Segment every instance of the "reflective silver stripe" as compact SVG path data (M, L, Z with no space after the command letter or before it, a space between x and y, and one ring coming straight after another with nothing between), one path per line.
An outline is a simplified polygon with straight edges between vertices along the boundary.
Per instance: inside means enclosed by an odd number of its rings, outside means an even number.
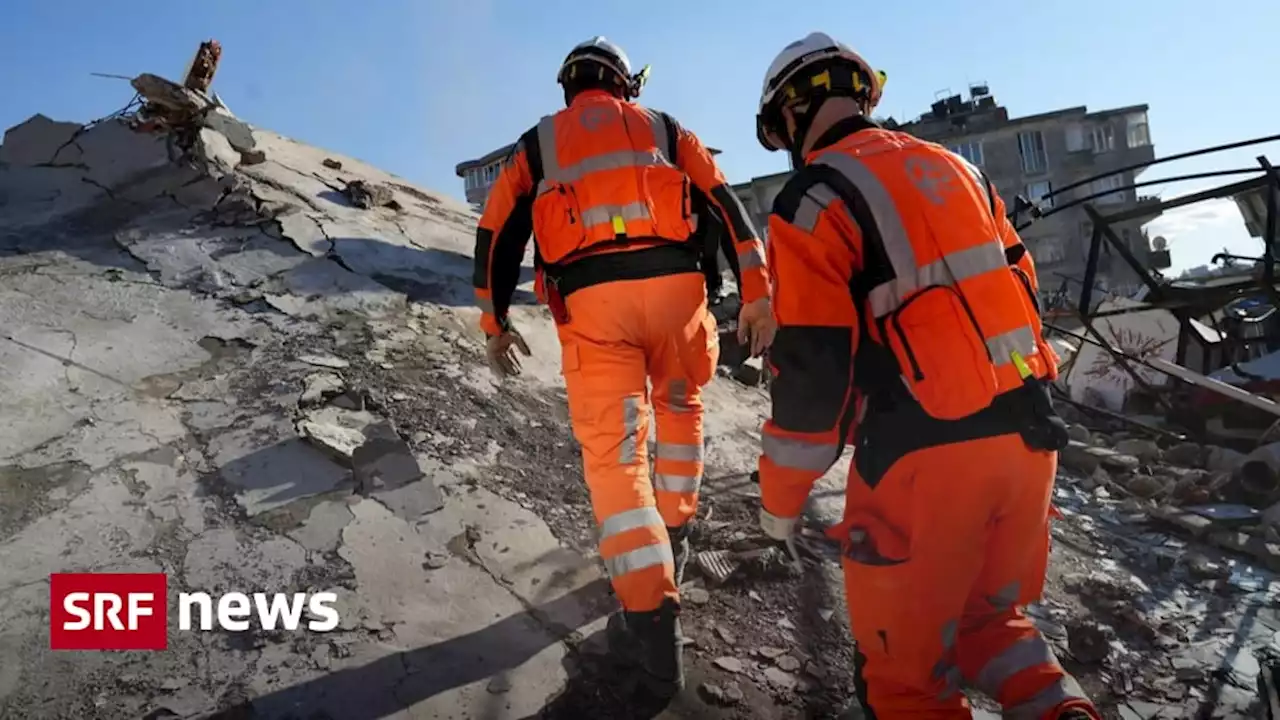
M816 223L821 212L829 207L830 203L837 198L836 193L826 185L818 184L808 189L798 205L792 224L799 229L811 234L816 228Z
M1002 611L1012 609L1017 602L1021 591L1020 581L1015 580L1000 589L994 594L988 597L988 602L994 607Z
M1003 248L999 241L994 239L980 245L949 253L944 257L920 268L921 280L919 286L923 287L940 282L949 277L954 282L960 282L996 270L1006 269L1008 265Z
M668 126L662 115L656 111L646 108L643 110L648 117L655 142L656 147L668 164L671 164L671 160L674 156L674 149L670 147L668 131Z
M477 306L482 312L490 314L495 314L495 309L491 298L477 298L476 303Z
M1028 326L1023 326L1014 330L988 338L986 342L987 347L993 359L993 364L998 367L1012 362L1010 355L1011 351L1017 351L1024 357L1031 357L1037 353L1034 331Z
M895 203L888 190L874 173L858 159L842 152L837 151L824 154L815 159L815 163L829 166L838 171L857 187L865 199L881 237L896 278L914 281L917 266L912 245Z
M668 565L674 565L674 559L671 547L666 544L653 544L612 557L603 560L610 577L615 579L629 573L655 566Z
M668 400L672 410L678 413L687 412L691 410L688 398L688 382L683 378L679 379L670 380L668 384Z
M538 194L547 191L553 183L570 183L578 180L589 173L633 167L658 166L670 167L670 164L658 149L642 151L626 150L606 153L586 158L575 164L564 168L556 168L554 172L544 166L544 179L538 184Z
M682 444L658 442L655 447L655 458L677 461L694 462L700 462L703 458L703 447L699 444Z
M753 243L753 245L749 250L738 253L739 266L741 270L745 270L762 267L765 263L763 255L760 250L758 243Z
M624 220L648 219L650 215L647 205L641 202L634 202L624 205L600 205L584 209L581 212L583 224L588 227L611 223L613 217L620 217Z
M536 127L542 166L543 180L539 183L538 192L545 192L553 182L566 183L573 182L591 172L637 166L674 166L670 160L673 156L668 139L666 122L658 112L645 109L655 141L655 148L651 150L623 150L587 157L575 164L562 167L559 163L557 151L555 129L555 116L544 117Z
M664 526L664 522L656 507L647 506L619 512L606 518L600 525L601 540L635 529L650 526Z
M916 290L934 285L951 285L991 271L1008 268L1002 245L996 239L977 246L954 252L917 269L913 278L899 278L892 282L882 284L872 289L868 300L872 313L878 317L888 314L901 305L908 295Z
M620 448L619 462L623 465L634 464L638 459L638 436L640 424L640 399L636 397L623 397L623 430L624 436Z
M974 687L993 697L999 697L1001 688L1012 676L1027 669L1041 665L1056 665L1057 660L1047 643L1039 635L1024 638L1009 646L985 664L973 681Z
M544 116L537 125L537 134L540 160L544 177L550 177L558 174L561 170L558 159L555 129L555 116ZM541 191L541 184L538 189Z
M666 473L654 473L653 478L653 486L655 490L682 493L696 493L700 490L701 475L694 476L678 475Z
M1003 709L1002 717L1008 720L1039 720L1048 712L1064 702L1071 700L1089 700L1076 680L1070 676L1064 676L1030 699L1016 706Z
M763 453L779 466L793 469L824 472L838 459L838 446L833 444L815 443L789 438L783 438L765 434L762 440Z

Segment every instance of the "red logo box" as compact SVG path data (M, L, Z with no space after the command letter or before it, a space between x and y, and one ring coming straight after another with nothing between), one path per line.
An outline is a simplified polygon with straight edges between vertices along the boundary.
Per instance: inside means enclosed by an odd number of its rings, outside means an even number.
M50 575L50 646L52 650L163 650L167 648L167 576L161 573L56 573Z

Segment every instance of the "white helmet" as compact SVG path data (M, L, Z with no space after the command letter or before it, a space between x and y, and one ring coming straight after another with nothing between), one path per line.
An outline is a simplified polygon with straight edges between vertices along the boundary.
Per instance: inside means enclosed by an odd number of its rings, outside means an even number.
M569 73L570 68L580 62L589 61L597 63L618 74L624 84L630 82L632 75L631 64L626 54L619 46L602 36L596 36L575 46L566 57L558 72L557 82L563 84Z
M859 53L824 33L815 32L784 47L768 68L763 83L757 114L758 139L767 150L779 150L785 147L778 134L782 117L778 114L781 104L777 100L795 98L798 90L790 83L801 72L817 63L835 59L846 61L854 72L855 78L848 89L856 89L865 94L868 113L880 101L886 74L874 70ZM824 86L830 91L832 79L827 77Z

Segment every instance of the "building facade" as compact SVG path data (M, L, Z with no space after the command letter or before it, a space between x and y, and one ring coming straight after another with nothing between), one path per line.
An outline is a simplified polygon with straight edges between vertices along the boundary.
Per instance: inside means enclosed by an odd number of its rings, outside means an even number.
M1154 160L1145 104L1093 112L1082 106L1013 119L984 86L974 86L967 99L956 94L933 104L931 111L904 125L885 119L884 125L943 145L982 168L1010 208L1018 195L1047 207L1098 194L1092 201L1103 215L1140 206L1151 206L1151 213L1111 226L1119 238L1145 266L1160 269L1170 266L1166 252L1153 251L1142 226L1159 216L1158 199L1124 188L1134 183L1143 169L1125 172L1046 198L1054 190L1108 171ZM1046 295L1051 294L1066 281L1076 295L1082 282L1093 228L1082 206L1041 218L1021 233L1035 259ZM767 217L774 198L792 173L788 171L756 178L733 187L764 235L767 231ZM1097 287L1128 295L1139 287L1138 276L1105 245L1100 257Z
M1160 269L1169 267L1168 254L1154 250L1142 227L1160 215L1158 199L1131 188L1146 167L1111 175L1050 197L1051 193L1096 175L1155 160L1145 104L1092 112L1082 106L1011 119L1007 109L998 105L986 86L971 86L969 96L953 95L934 103L930 112L895 129L942 144L982 169L1010 208L1018 195L1047 208L1096 195L1090 201L1102 215L1138 209L1137 218L1112 224L1112 230L1144 267ZM1083 207L1079 206L1042 218L1020 233L1036 261L1045 291L1050 293L1066 281L1076 295L1083 279L1093 227ZM1140 288L1139 277L1105 244L1100 255L1097 287L1127 295Z
M466 201L478 210L483 207L489 191L497 177L501 168L514 148L514 143L502 147L478 158L460 163L455 167L455 174L464 180L464 192Z

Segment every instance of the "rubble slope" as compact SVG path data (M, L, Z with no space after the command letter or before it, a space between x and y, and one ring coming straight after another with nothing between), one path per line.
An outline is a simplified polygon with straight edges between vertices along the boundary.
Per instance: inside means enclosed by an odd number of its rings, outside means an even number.
M852 696L851 661L837 564L830 548L813 541L802 574L766 553L718 584L714 562L753 545L754 489L748 475L758 447L765 393L721 374L707 390L707 482L694 542L706 555L686 589L691 685L687 693L661 712L628 700L633 677L604 662L599 631L613 604L594 552L594 532L576 445L568 430L554 329L525 282L512 315L534 350L521 377L498 386L485 368L469 286L475 215L464 206L364 164L245 124L220 108L204 108L197 123L166 135L140 132L127 116L84 126L37 117L5 133L0 159L0 414L0 429L0 717L425 717L830 717ZM1255 668L1243 648L1273 631L1266 582L1238 580L1241 566L1148 526L1140 509L1098 490L1097 474L1072 470L1058 493L1068 515L1059 526L1047 602L1035 610L1066 660L1115 717L1188 717L1249 704ZM334 633L171 631L167 653L68 653L48 651L48 576L63 571L167 572L171 597L182 591L338 592L342 624ZM846 460L818 486L811 514L816 525L838 516Z
M242 123L221 108L208 108L196 125L168 134L141 133L128 116L82 126L37 116L5 133L0 161L0 415L20 420L0 425L0 654L0 717L115 718L163 711L190 718L252 707L261 716L385 717L392 716L576 717L584 713L616 713L626 689L600 658L599 627L613 606L592 547L594 536L576 446L567 429L554 328L525 284L513 313L534 350L523 377L498 387L484 366L470 287L475 216L467 207L367 165ZM65 653L48 651L48 576L64 571L166 571L170 591L337 591L343 623L334 633L178 632L171 619L170 648L164 653ZM713 688L715 707L698 690L713 658L695 661L691 693L666 711L669 716L756 716L762 707L798 717L803 655L778 664L764 658ZM721 377L710 390L708 507L714 513L719 486L743 486L757 443L763 393ZM707 623L692 612L689 634L710 637L715 622L741 624L703 590ZM727 538L750 499L741 499L705 526ZM793 603L772 596L758 612L760 625L776 624ZM837 600L826 598L827 642L844 645ZM848 690L833 679L833 703ZM834 668L848 658L828 652Z

